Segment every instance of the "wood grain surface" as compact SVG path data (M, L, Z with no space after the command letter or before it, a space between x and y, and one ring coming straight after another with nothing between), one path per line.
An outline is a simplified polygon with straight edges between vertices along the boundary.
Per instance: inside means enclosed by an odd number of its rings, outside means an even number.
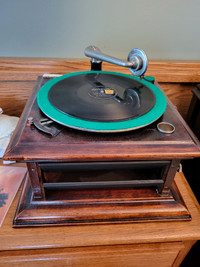
M155 123L148 127L144 127L137 131L130 131L121 135L119 132L112 135L104 134L106 135L89 133L66 128L59 134L52 139L50 136L44 135L37 131L34 131L33 128L26 124L28 117L38 118L40 115L40 111L35 101L38 91L42 84L48 81L49 79L40 78L27 103L22 116L5 154L4 159L8 160L29 161L41 161L45 160L50 162L59 161L73 162L80 161L84 162L89 161L128 161L156 159L159 160L176 158L181 159L200 156L200 151L195 139L189 130L175 107L168 101L167 107L160 121L166 121L171 123L177 130L171 135L164 135L158 131Z
M22 266L20 265L31 267L39 266L46 267L56 266L91 267L127 267L134 267L132 266L141 267L153 267L157 266L168 267L175 262L177 256L184 248L183 243L179 242L174 243L157 244L133 245L123 246L119 245L115 246L103 246L75 248L71 249L69 248L59 249L39 250L24 252L12 252L11 256L9 252L1 253L1 259L0 266L4 267L11 266ZM177 264L172 266L178 266Z
M184 200L192 216L192 221L176 222L165 222L137 223L109 225L94 225L76 226L48 227L28 228L17 228L19 229L12 228L12 222L18 201L19 195L16 198L11 208L8 213L0 230L0 235L1 239L0 246L0 250L31 249L37 246L37 249L46 247L50 248L61 247L99 246L102 245L111 245L145 243L179 241L188 241L200 239L200 227L199 223L200 219L200 212L199 205L187 183L182 173L177 173L177 174L175 179L179 189L184 197Z
M85 71L90 70L90 63L88 59L59 59L15 58L0 58L0 105L3 109L5 114L11 115L20 116L24 106L33 88L38 76L48 73L62 74L79 71ZM187 112L192 95L191 90L195 88L195 84L200 82L200 61L150 61L146 75L154 76L166 94L177 107L181 114L185 117ZM107 63L103 63L103 70L120 72L130 74L129 70L121 67L112 65Z
M94 225L54 227L42 227L34 228L34 233L32 228L26 228L16 229L12 228L12 222L17 206L19 195L16 198L0 230L0 266L21 266L24 264L28 266L65 266L95 266L132 266L133 261L136 266L179 266L185 256L193 245L200 237L200 212L199 205L187 183L182 173L176 174L176 180L178 187L191 214L193 220L182 222L165 222L137 223L109 225ZM27 100L36 82L38 76L48 73L63 74L78 71L85 71L90 69L90 64L88 59L58 59L14 58L0 58L0 105L3 109L5 114L11 115L20 116ZM191 90L196 87L196 83L200 83L200 61L150 61L147 75L154 76L165 93L176 106L185 119L192 95ZM103 70L120 72L130 74L129 70L103 62Z
M51 227L25 228L16 229L12 227L12 222L18 200L19 194L16 198L14 203L9 211L5 220L0 230L0 259L1 257L0 266L21 266L22 263L28 266L63 266L132 266L179 266L184 257L192 246L200 237L200 212L198 204L182 173L178 173L175 180L187 206L192 216L192 220L183 222L157 222L121 224L73 226Z
M8 77L12 78L12 80L24 80L24 73L29 73L27 80L35 80L35 77L44 73L65 73L79 71L85 71L90 69L90 59L72 59L68 58L64 59L43 58L0 58L0 70L1 74L0 79L3 80L9 80ZM200 61L150 61L146 75L151 75L155 77L158 82L177 82L181 83L186 82L194 83L199 82L200 70ZM103 70L114 71L126 73L130 74L130 71L128 69L107 63L103 63Z

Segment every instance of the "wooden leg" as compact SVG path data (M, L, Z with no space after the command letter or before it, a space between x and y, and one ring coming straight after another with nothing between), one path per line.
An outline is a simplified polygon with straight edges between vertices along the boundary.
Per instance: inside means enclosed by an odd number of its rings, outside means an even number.
M28 170L29 174L30 182L33 194L33 198L36 199L45 199L45 193L43 185L43 181L41 171L38 167L36 163L34 162L28 162L27 165Z
M180 160L178 159L173 159L170 164L166 168L163 175L164 183L159 189L159 193L163 196L168 196L170 193L170 187L174 179L175 175L180 163Z

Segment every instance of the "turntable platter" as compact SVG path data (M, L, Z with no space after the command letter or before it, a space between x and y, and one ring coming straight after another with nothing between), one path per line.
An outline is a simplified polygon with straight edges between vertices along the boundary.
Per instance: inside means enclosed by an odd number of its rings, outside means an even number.
M42 112L53 120L63 125L87 131L106 132L127 131L143 127L158 119L164 113L166 106L166 98L160 89L153 84L143 79L124 74L111 72L99 71L87 71L82 72L67 74L49 81L39 90L37 97L38 104Z

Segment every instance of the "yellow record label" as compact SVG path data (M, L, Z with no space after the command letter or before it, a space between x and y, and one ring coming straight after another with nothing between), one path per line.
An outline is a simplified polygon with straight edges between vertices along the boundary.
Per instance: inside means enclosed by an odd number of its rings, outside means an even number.
M112 95L114 94L114 90L110 89L106 89L104 90L105 94Z

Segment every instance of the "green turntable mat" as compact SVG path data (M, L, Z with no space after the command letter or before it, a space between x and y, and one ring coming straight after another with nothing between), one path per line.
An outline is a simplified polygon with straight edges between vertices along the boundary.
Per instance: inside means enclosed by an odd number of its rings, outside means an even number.
M132 130L140 128L148 125L157 120L165 111L167 104L165 96L161 90L151 82L153 77L146 77L146 79L141 79L137 77L130 75L120 73L103 71L87 71L85 72L77 72L64 75L53 79L49 81L44 85L40 89L37 95L37 99L38 105L41 110L46 116L50 118L54 121L66 126L77 129L82 130L96 132L119 132ZM73 77L78 78L82 75L92 74L90 73L96 74L115 75L119 77L131 79L135 81L139 84L141 84L148 88L152 92L155 97L155 103L151 109L144 114L140 116L118 121L93 121L76 117L65 113L60 110L53 105L52 104L49 99L49 93L52 88L57 84L69 78Z

